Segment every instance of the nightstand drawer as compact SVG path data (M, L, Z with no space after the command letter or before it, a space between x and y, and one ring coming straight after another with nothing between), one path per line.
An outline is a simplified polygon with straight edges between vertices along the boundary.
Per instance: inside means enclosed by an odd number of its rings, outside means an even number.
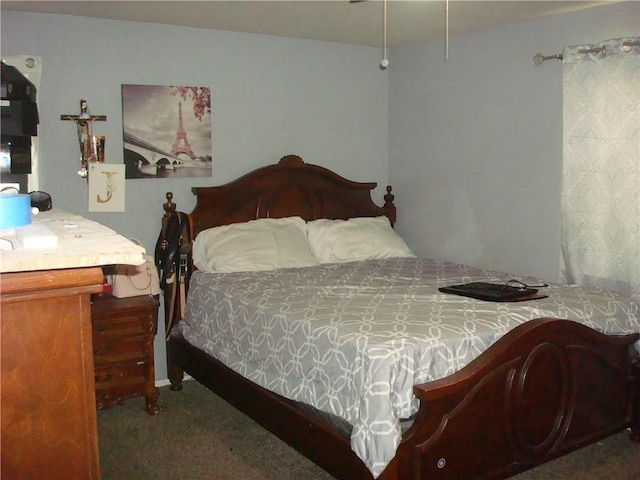
M103 336L121 336L126 337L148 335L153 334L153 317L149 314L142 313L142 316L138 315L128 315L115 318L93 319L93 335L94 341Z
M144 384L147 380L148 365L146 361L140 360L141 361L105 367L96 367L94 370L96 390L139 384Z
M152 340L148 337L137 337L118 339L118 341L108 341L111 340L99 337L94 338L93 346L94 364L96 367L108 364L119 363L127 361L132 361L140 359L147 359L150 352Z

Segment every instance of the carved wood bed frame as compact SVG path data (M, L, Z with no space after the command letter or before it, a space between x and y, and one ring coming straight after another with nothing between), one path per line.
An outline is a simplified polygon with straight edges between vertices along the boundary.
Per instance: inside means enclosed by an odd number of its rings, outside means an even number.
M627 428L631 428L631 439L640 442L640 361L633 345L640 335L607 336L574 322L549 318L532 320L512 330L469 365L449 377L413 387L422 404L411 429L404 435L396 456L379 478L385 480L500 479L524 471ZM370 193L377 184L352 182L324 168L304 163L300 157L288 155L277 164L258 169L226 185L191 189L197 197L196 207L188 216L192 229L192 238L183 238L189 243L202 229L264 217L300 216L307 220L320 218L343 219L359 216L387 215L395 224L395 210L391 188L387 187L384 207L375 206ZM169 375L173 390L180 390L184 371L339 479L344 480L370 480L373 476L351 450L349 438L314 415L300 409L293 402L260 387L237 374L215 359L187 343L174 328L168 338L167 349ZM166 221L177 208L168 192L159 244L163 244ZM165 300L173 294L170 284L165 290Z

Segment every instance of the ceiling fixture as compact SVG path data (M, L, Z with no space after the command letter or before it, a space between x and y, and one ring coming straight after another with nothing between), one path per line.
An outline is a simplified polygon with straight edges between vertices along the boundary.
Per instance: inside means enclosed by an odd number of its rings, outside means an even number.
M385 70L389 66L387 40L387 0L383 0L383 57L380 63L380 69ZM449 57L449 0L445 0L445 61L447 61ZM349 0L349 3L360 3L368 0Z
M449 56L449 0L446 0L445 3L445 61L447 61Z
M387 42L387 0L383 0L383 58L380 64L380 68L384 70L388 67L389 63L388 57Z
M387 40L387 0L383 0L383 57L380 63L380 69L385 70L389 65L388 55ZM349 0L349 3L361 3L367 0Z

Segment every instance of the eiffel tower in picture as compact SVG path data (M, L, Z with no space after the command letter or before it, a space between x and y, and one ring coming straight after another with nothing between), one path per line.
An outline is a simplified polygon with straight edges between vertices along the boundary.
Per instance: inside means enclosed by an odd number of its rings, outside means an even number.
M187 139L187 135L185 130L183 126L182 109L182 104L183 103L179 102L179 117L178 128L176 136L176 140L172 147L171 151L172 155L176 156L181 153L184 153L188 155L192 158L195 158L196 156L192 148Z

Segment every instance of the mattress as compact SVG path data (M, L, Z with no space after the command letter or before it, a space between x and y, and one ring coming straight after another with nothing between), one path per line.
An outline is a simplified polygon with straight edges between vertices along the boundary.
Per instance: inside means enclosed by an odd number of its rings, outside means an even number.
M549 317L571 319L607 334L624 334L640 332L640 304L627 297L594 288L554 284L539 290L549 297L524 302L510 303L489 302L440 292L439 287L477 281L503 283L514 278L529 284L539 281L447 262L418 258L397 258L258 272L243 272L220 274L196 272L192 275L184 320L178 325L186 340L253 382L283 396L343 419L351 425L351 447L376 478L394 456L402 436L401 421L415 415L419 405L412 391L413 385L439 379L458 371L514 327L534 318Z

